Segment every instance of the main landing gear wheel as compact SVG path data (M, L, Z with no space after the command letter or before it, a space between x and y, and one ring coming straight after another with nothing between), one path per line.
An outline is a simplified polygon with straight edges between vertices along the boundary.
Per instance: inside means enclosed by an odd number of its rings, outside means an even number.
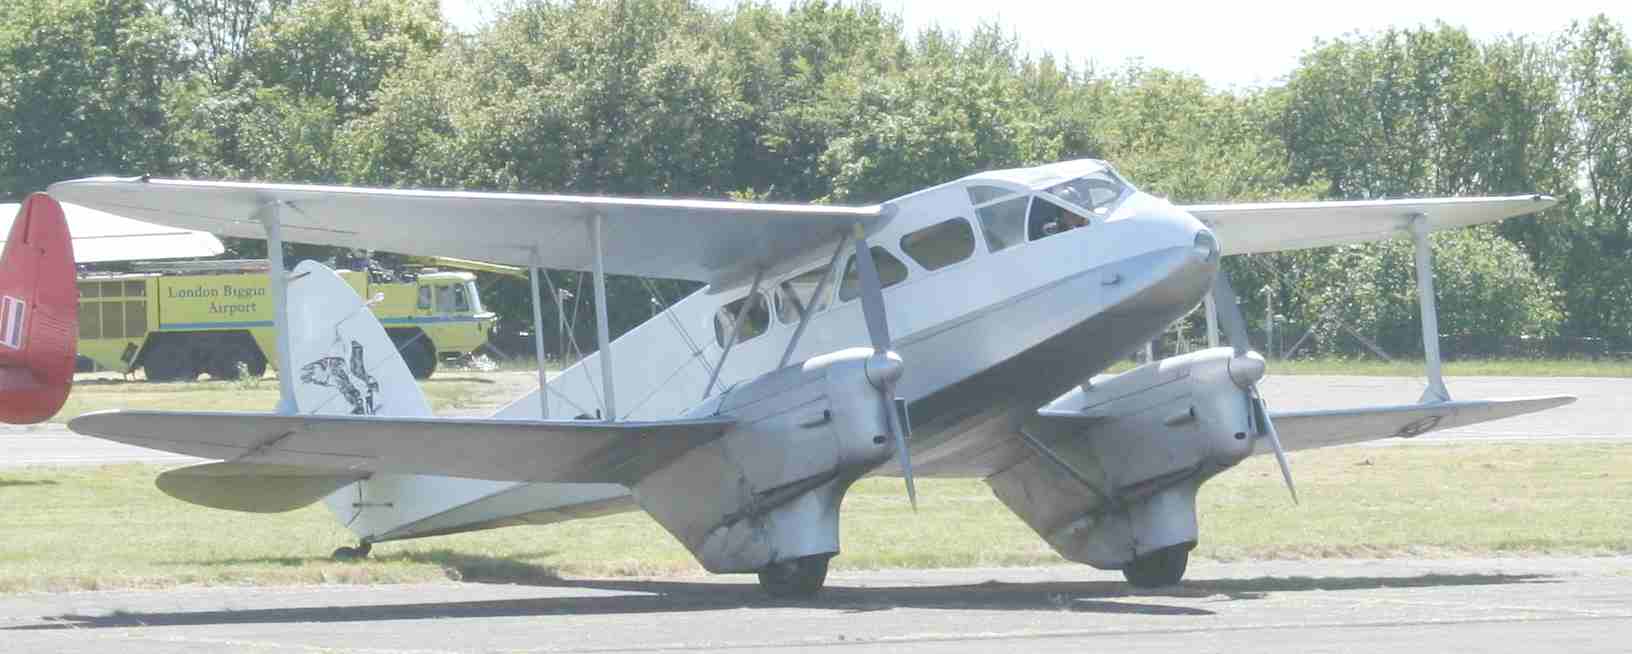
M337 561L355 561L367 558L371 550L371 544L367 542L363 542L355 547L347 547L343 546L335 550L332 554L332 558Z
M831 555L817 555L776 562L758 572L760 585L767 594L775 598L792 599L803 599L815 596L823 587Z
M1131 585L1137 588L1155 588L1175 585L1180 582L1186 570L1189 553L1197 543L1187 542L1157 550L1135 560L1123 569L1124 576Z

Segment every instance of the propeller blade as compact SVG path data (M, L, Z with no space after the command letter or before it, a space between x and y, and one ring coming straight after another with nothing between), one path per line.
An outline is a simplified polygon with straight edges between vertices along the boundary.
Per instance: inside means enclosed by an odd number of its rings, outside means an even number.
M1238 304L1237 297L1229 281L1227 274L1220 270L1215 277L1215 281L1212 292L1219 319L1236 356L1242 356L1252 349L1245 319Z
M917 511L916 497L913 470L903 425L894 400L894 384L890 383L882 394L884 407L888 415L890 427L897 451L899 463L902 470L909 499L913 510Z
M891 340L881 290L880 278L862 227L858 224L855 228L855 259L859 276L860 287L860 296L864 317L874 351L880 354L890 350Z
M1266 404L1254 385L1252 392L1253 400L1261 418L1263 429L1262 435L1267 436L1287 487L1295 504L1299 503L1290 468L1286 455L1269 414Z

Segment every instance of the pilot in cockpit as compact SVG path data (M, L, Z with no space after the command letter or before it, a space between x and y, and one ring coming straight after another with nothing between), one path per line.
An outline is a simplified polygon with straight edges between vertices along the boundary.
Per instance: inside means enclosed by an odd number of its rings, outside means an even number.
M1031 222L1034 230L1033 239L1049 236L1073 229L1085 226L1089 223L1087 218L1059 205L1040 198L1033 200ZM1065 186L1056 190L1057 195L1067 201L1080 206L1087 206L1073 187Z

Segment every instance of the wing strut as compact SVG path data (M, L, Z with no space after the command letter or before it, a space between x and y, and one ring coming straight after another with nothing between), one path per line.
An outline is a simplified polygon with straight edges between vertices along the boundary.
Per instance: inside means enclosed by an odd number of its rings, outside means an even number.
M291 333L289 329L287 296L288 290L288 272L285 266L280 215L280 202L274 200L261 206L256 213L266 232L269 263L269 283L274 311L274 329L277 335L277 353L280 399L276 412L283 415L295 415L298 411L294 391L294 369L292 361Z
M742 305L734 316L729 336L718 360L711 373L708 383L702 396L703 400L709 397L727 358L740 337L740 329L752 307L760 284L763 278L764 268L756 270L749 292L744 296Z
M616 422L617 416L614 394L613 364L611 355L605 282L604 255L603 215L598 212L593 216L592 237L594 251L593 270L594 291L597 317L597 332L600 364L604 389L605 421Z
M1206 324L1207 340L1208 348L1215 348L1220 346L1220 337L1218 325L1219 318L1217 308L1212 294L1204 295L1204 312Z
M792 300L798 308L801 316L800 321L785 350L777 367L779 369L786 366L808 325L810 317L814 314L814 309L803 305L800 299L795 296ZM830 281L836 273L836 265L843 252L848 241L848 235L841 234L839 241L827 267L827 274L820 279L817 286L809 297L813 306L826 290Z
M1439 345L1440 336L1437 321L1437 312L1432 265L1432 249L1427 237L1430 228L1426 215L1419 213L1413 216L1409 227L1415 246L1415 262L1428 386L1419 402L1449 402L1451 397L1444 383Z
M547 375L545 365L545 354L540 295L539 272L541 266L538 248L535 244L532 248L531 256L532 260L529 267L535 349L538 368L539 397L541 413L539 418L546 421L549 417L547 382Z

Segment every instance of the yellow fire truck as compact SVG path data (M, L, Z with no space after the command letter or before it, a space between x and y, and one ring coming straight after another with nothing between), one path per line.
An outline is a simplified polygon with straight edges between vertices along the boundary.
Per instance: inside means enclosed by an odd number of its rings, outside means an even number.
M215 379L235 379L242 369L257 377L263 374L277 346L265 263L208 261L192 264L170 264L170 268L148 272L83 275L79 281L79 354L107 369L128 373L143 369L149 381L190 380L205 372ZM376 282L368 272L338 271L364 298L383 297L371 306L416 378L425 379L434 372L439 360L464 356L485 344L496 316L483 308L472 273L430 271ZM225 268L237 268L237 272L209 272Z

